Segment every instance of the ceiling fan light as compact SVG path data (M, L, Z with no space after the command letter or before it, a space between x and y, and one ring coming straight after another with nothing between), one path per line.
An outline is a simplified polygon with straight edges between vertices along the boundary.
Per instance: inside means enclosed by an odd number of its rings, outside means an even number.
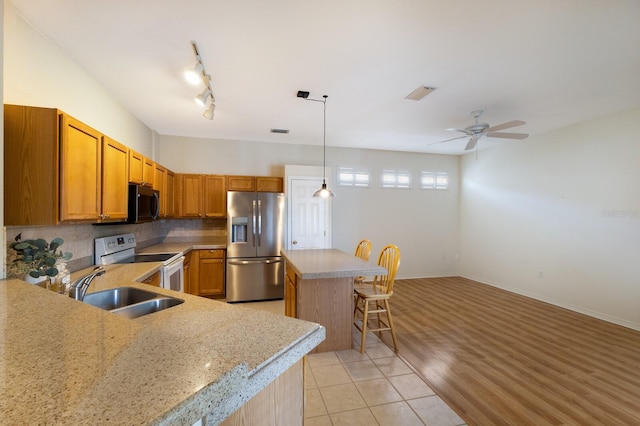
M194 100L199 106L203 107L206 105L207 101L210 97L212 98L212 102L214 102L212 93L210 89L206 88L203 92L195 96Z

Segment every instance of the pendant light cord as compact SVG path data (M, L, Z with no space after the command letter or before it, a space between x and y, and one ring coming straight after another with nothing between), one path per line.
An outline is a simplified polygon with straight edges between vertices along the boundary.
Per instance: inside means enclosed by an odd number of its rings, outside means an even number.
M323 181L321 189L317 191L312 195L315 197L335 197L335 193L327 188L326 181L326 102L329 95L322 95L323 100L319 99L308 98L309 92L302 91L298 91L297 97L305 100L323 103Z
M326 101L328 96L327 95L323 95L324 100L323 101L323 183L327 184L326 183L326 150Z

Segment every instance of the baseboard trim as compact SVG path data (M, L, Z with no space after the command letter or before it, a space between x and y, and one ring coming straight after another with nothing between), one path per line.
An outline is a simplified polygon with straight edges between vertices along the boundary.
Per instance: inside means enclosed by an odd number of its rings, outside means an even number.
M566 309L595 318L638 331L640 331L640 324L615 317L599 312L590 310L577 306L565 303L531 292L507 285L468 275L459 275L459 276L513 293L524 296Z

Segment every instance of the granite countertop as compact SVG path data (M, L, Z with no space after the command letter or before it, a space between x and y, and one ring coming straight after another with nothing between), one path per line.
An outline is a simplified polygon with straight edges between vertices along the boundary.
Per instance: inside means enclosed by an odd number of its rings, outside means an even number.
M0 413L0 424L157 424L190 425L204 416L214 425L222 421L323 340L325 329L317 324L133 282L160 268L160 263L137 264L105 265L106 273L92 281L90 292L126 285L145 289L185 299L181 305L135 319L127 319L19 280L7 280L0 283ZM72 278L86 272L88 268L73 274Z
M282 250L281 254L285 259L288 267L292 268L299 277L303 279L318 279L363 276L373 276L377 274L385 274L387 270L374 264L363 260L352 255L336 249L310 249L308 250Z

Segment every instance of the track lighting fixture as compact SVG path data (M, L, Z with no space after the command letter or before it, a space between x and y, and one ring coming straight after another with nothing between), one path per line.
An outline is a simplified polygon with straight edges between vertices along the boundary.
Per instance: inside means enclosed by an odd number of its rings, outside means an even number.
M209 98L212 97L212 93L210 89L206 88L203 92L199 94L194 98L196 103L200 106L203 107L205 106Z
M306 100L318 102L323 102L323 182L320 189L313 193L313 197L320 197L322 198L335 197L335 193L327 188L326 181L326 103L328 96L324 94L322 100L317 99L309 98L309 92L305 91L297 91L297 97Z
M208 119L211 120L213 119L214 115L215 108L215 104L212 102L211 102L206 110L204 111L203 116Z
M199 53L197 45L195 41L191 41L196 61L196 66L192 69L185 72L185 78L193 85L202 83L204 86L204 90L199 94L195 96L194 100L199 106L204 107L209 103L203 114L205 118L212 120L214 115L215 105L215 99L211 85L211 76L206 71L201 57Z
M199 58L198 59L196 64L193 69L187 70L184 74L186 79L190 84L195 85L200 84L203 80L203 73L204 67Z

